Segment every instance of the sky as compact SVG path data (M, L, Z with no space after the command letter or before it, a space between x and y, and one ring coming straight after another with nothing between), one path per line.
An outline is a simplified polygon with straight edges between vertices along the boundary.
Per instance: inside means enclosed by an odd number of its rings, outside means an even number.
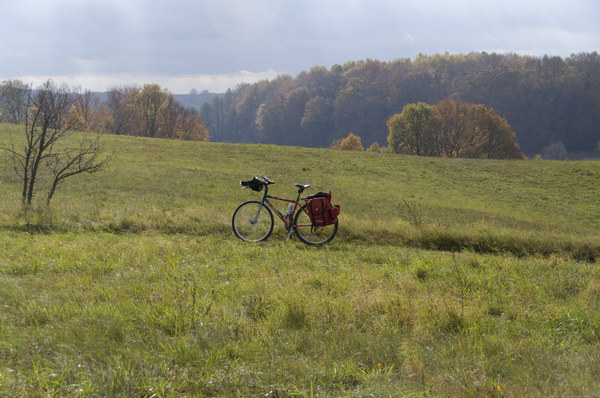
M0 0L0 81L19 79L35 87L50 78L56 82L94 91L104 91L116 86L156 83L176 94L185 94L192 90L222 92L241 83L250 83L284 74L296 75L315 66L330 66L368 58L386 61L402 58L414 59L418 54L492 52L539 56L546 54L567 57L575 53L600 51L600 1L593 0Z

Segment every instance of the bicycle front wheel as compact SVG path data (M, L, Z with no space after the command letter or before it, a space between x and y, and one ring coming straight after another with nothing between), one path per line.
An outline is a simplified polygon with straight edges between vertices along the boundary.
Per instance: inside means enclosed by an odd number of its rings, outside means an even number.
M321 246L331 241L336 235L338 228L338 220L333 224L319 227L313 226L305 206L303 206L297 212L294 219L294 231L296 235L303 243L314 246Z
M235 211L233 215L232 222L233 231L237 237L247 242L257 242L266 240L272 233L274 225L274 220L271 210L260 202L256 201L249 201L240 205Z

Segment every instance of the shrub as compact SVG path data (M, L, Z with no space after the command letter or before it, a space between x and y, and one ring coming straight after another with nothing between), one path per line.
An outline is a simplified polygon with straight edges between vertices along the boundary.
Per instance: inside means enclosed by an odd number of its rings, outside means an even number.
M334 149L344 150L357 151L364 151L364 147L362 145L360 136L358 136L350 132L346 137L335 141L331 148Z

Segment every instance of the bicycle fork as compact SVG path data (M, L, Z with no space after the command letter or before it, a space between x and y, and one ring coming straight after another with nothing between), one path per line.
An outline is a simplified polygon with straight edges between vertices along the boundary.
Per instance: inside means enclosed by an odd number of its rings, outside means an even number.
M249 220L249 221L251 225L255 225L258 221L258 218L260 214L262 208L264 204L260 206L259 205L258 210L255 216Z

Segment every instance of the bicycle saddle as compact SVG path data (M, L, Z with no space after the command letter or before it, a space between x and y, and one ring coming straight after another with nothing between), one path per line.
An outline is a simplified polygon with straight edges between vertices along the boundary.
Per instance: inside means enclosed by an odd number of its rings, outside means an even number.
M304 191L306 189L312 186L309 184L305 185L296 183L293 185L296 186L299 190L300 193Z

